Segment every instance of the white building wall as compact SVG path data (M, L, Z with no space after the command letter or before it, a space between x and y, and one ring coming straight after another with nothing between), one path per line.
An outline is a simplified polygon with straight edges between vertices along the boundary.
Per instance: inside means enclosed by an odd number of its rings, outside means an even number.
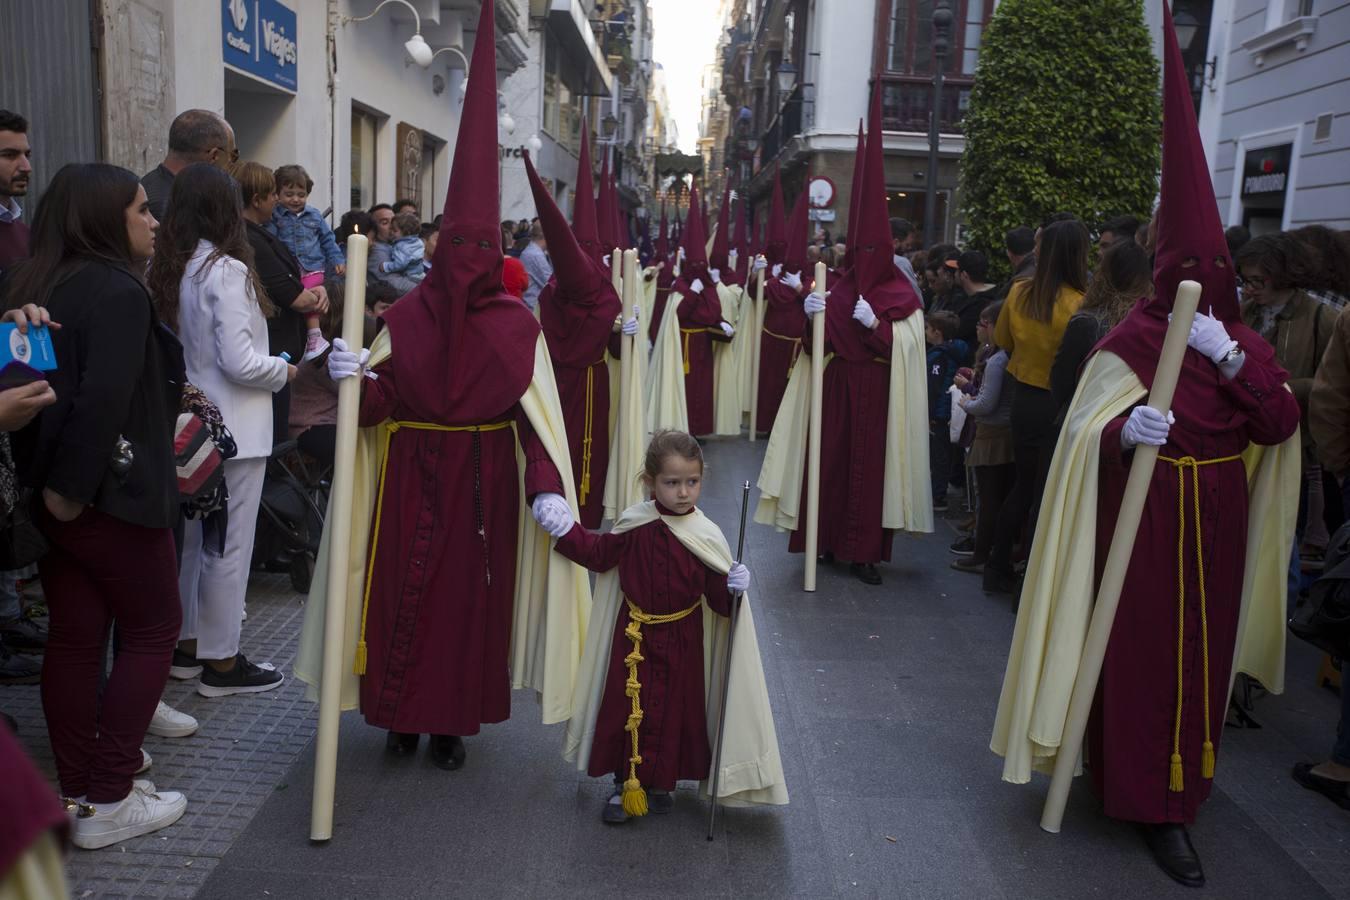
M876 10L875 0L815 0L810 13L807 78L815 82L812 126L807 130L808 135L844 135L854 142L859 119L867 118L868 82L872 75L873 45Z

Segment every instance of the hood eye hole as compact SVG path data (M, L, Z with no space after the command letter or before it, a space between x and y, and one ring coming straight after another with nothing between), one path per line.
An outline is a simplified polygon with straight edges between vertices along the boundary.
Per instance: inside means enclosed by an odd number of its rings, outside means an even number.
M1214 265L1218 268L1222 269L1227 267L1227 260L1222 256L1216 256L1214 259Z
M1181 264L1182 268L1192 268L1198 265L1199 261L1197 257L1187 257Z
M485 240L481 240L477 242L480 249L490 249L492 245L489 241Z
M465 243L465 239L461 236L455 235L451 240L452 245L456 246L460 246Z

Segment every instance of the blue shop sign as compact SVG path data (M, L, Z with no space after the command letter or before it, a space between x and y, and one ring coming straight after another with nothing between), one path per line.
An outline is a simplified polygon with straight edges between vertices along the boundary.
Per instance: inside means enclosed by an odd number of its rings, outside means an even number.
M223 57L226 67L258 79L293 93L297 88L297 67L298 53L296 12L275 0L222 0L222 41Z

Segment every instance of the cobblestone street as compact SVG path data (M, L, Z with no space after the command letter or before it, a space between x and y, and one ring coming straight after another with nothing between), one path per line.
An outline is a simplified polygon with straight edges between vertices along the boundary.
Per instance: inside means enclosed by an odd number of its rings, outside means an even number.
M541 728L533 698L518 693L511 721L467 740L468 765L456 774L434 769L425 757L391 761L383 753L384 735L352 713L343 717L335 835L326 847L307 840L315 711L290 673L303 608L285 576L254 576L244 630L244 652L288 672L287 684L272 693L212 700L196 696L189 682L171 682L166 700L201 720L200 732L186 739L147 738L155 783L188 795L188 813L172 828L98 852L74 851L69 868L74 897L213 898L674 896L775 897L1193 897L1159 872L1130 827L1103 819L1085 781L1075 785L1062 835L1050 836L1037 827L1046 781L1016 787L999 782L1000 761L986 749L1013 621L1006 599L986 597L975 578L947 568L956 512L932 537L898 539L881 588L864 587L840 569L822 569L817 594L800 592L800 557L788 557L785 537L752 525L746 541L756 619L792 802L785 809L727 811L714 844L703 840L708 811L689 788L679 792L675 812L608 829L598 819L608 783L579 776L560 757L561 728ZM1226 732L1213 795L1192 832L1210 881L1205 893L1218 898L1350 897L1350 820L1331 804L1294 784L1288 773L1295 761L1321 759L1329 749L1338 708L1334 694L1314 686L1318 655L1291 640L1287 694L1256 702L1261 729ZM703 508L734 538L740 481L754 478L764 444L710 442ZM36 687L0 687L0 707L18 718L27 748L47 772L52 771Z

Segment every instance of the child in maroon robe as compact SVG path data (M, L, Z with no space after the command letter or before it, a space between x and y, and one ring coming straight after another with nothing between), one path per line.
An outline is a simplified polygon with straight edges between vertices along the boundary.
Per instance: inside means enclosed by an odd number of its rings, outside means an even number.
M614 773L616 789L603 810L603 821L616 825L646 811L669 812L676 781L706 779L712 763L706 719L701 600L719 615L729 616L732 593L746 590L749 571L738 562L726 576L709 568L677 538L662 517L653 521L622 533L596 534L577 524L557 542L556 551L597 573L617 567L627 609L613 625L612 648L588 768L592 777ZM654 434L646 455L643 478L652 492L660 517L686 516L695 512L701 489L703 462L700 445L686 432L663 431ZM634 805L632 794L640 795L645 786L650 800ZM627 688L635 681L638 686L636 705Z

